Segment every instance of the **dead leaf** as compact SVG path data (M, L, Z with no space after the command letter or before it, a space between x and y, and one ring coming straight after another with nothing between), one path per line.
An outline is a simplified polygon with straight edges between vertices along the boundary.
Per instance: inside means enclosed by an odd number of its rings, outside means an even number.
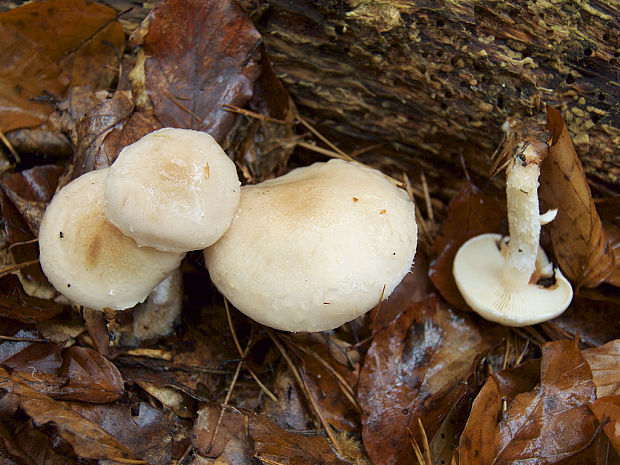
M67 408L61 403L23 384L8 380L7 372L0 367L0 388L19 396L21 407L29 417L33 419L37 425L43 425L47 423L53 423L58 429L61 436L70 443L77 454L84 458L103 460L110 460L123 463L136 464L145 463L123 444L93 422Z
M558 463L580 452L590 444L596 431L595 419L587 405L595 399L595 387L590 369L578 348L577 341L554 341L543 346L540 367L540 384L532 388L533 381L526 383L515 383L524 367L491 375L474 401L469 419L461 437L459 449L460 463L465 464L526 463L547 464ZM532 364L528 364L528 371L530 380ZM513 382L505 383L506 374Z
M35 323L47 320L62 312L64 308L62 305L53 301L28 296L25 292L18 278L14 275L10 275L0 278L0 297L0 316L17 320L27 323Z
M213 406L208 406L197 411L197 417L192 431L193 439L192 443L195 449L200 455L210 458L217 458L222 454L230 441L239 436L245 431L245 417L240 413L231 409L224 410L222 420L220 420L221 409ZM215 431L220 422L217 437L213 438Z
M463 243L467 240L478 235L491 232L500 233L507 228L507 222L506 205L495 197L483 192L471 183L466 183L450 202L447 216L440 231L433 244L432 250L437 256L436 260L431 263L429 275L434 285L448 302L460 309L469 309L457 288L452 273L454 257Z
M114 65L123 52L125 39L120 23L116 19L116 12L111 8L84 0L58 0L29 3L0 14L0 41L3 45L0 55L0 71L2 87L0 93L0 130L5 132L16 128L34 126L46 121L53 108L47 103L38 103L36 99L46 95L52 95L59 98L64 96L67 85L88 85L95 89L107 87L117 72Z
M78 402L63 402L64 407L74 414L93 424L101 425L111 437L142 459L141 463L147 463L151 465L170 465L178 462L191 444L191 423L179 418L171 412L164 409L155 407L145 402L136 399L130 403L118 401L114 403L105 405L89 404ZM120 462L133 463L126 460Z
M557 218L547 226L550 232L555 255L560 268L577 289L581 287L595 287L607 279L615 268L613 251L610 245L595 206L583 167L575 151L569 133L559 112L547 105L547 129L552 132L552 142L548 154L541 167L539 195L547 208L558 208Z
M123 395L124 391L123 379L115 366L108 360L92 349L83 347L73 346L63 350L55 344L44 344L40 343L30 345L20 352L5 360L1 365L10 370L10 380L21 383L57 399L68 399L99 403L114 401Z
M583 355L591 368L592 372L593 381L597 388L597 398L614 395L620 395L620 338L601 346L583 350Z
M10 244L15 246L10 251L11 256L16 264L30 262L38 259L38 249L37 244L30 242L36 237L30 229L28 225L15 206L6 195L2 189L0 189L0 216L2 219L0 225L4 230L5 236ZM47 280L38 264L34 264L20 270L21 275L25 277L26 279L40 283L47 283ZM0 308L4 302L0 300Z
M0 186L19 211L22 217L24 218L33 234L38 235L39 225L44 212L55 191L62 168L55 165L41 165L15 173L5 173L0 179Z
M476 365L477 357L499 343L507 333L505 328L484 321L468 313L455 312L436 296L431 296L424 301L412 306L385 329L377 333L367 355L360 376L358 391L358 398L363 410L362 419L363 427L362 436L367 453L376 465L391 465L397 463L412 463L415 457L410 444L407 428L414 432L418 431L417 422L420 418L430 441L454 405L467 394L468 387L464 380Z
M337 457L330 447L326 438L322 436L310 436L286 431L262 416L252 414L249 418L249 434L254 443L254 456L259 460L268 464L305 465L310 464L333 465L345 465L346 462Z
M620 395L614 395L596 399L590 406L590 408L600 423L604 425L603 429L610 440L617 453L620 454Z
M77 146L71 166L67 168L59 183L59 189L72 180L87 172L97 169L109 167L118 154L112 154L102 149L103 142L112 130L122 126L133 110L133 102L129 91L118 91L110 98L97 105L93 108L77 122L76 130L77 136Z
M236 116L224 110L221 105L228 104L242 107L250 100L254 84L261 71L258 49L262 39L252 23L234 1L165 0L151 12L148 32L144 38L146 89L154 105L154 114L164 126L202 130L210 134L221 143L233 126Z
M617 317L618 313L618 302L613 300L597 300L578 295L574 297L569 307L563 314L556 318L544 323L544 325L551 325L559 328L574 337L579 336L581 340L590 345L596 346L604 344L618 337L620 333L620 319Z

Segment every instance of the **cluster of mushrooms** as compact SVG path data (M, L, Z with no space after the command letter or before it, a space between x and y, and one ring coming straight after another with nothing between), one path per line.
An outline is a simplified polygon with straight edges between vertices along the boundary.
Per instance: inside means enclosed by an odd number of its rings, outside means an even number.
M417 243L417 230L414 205L406 193L380 172L357 163L335 160L296 169L283 176L256 185L240 186L235 165L209 134L191 130L166 128L151 133L123 149L111 167L86 173L57 191L46 211L39 230L40 263L51 284L72 302L96 310L125 310L158 296L157 288L178 285L178 267L186 252L202 249L212 282L235 307L258 322L279 329L291 331L319 331L334 328L365 313L392 292L412 266Z
M279 178L241 187L235 165L210 135L199 131L166 128L151 133L122 150L112 167L87 173L66 185L54 196L42 220L39 235L41 267L55 288L73 302L92 309L122 310L139 306L137 310L160 322L141 323L161 328L150 336L164 334L180 310L180 293L167 292L180 286L179 264L187 251L202 250L212 283L235 307L253 319L270 327L291 331L320 331L335 328L363 314L389 296L412 267L417 243L415 207L408 195L381 172L354 162L335 160L298 168ZM555 268L539 245L540 227L555 218L554 210L540 216L537 193L541 156L534 143L523 141L507 167L507 197L510 238L490 233L470 239L458 250L452 269L458 288L471 308L487 319L511 326L529 325L555 317L565 310L572 300L572 288L559 269ZM176 307L176 313L161 309ZM144 306L153 301L149 313Z

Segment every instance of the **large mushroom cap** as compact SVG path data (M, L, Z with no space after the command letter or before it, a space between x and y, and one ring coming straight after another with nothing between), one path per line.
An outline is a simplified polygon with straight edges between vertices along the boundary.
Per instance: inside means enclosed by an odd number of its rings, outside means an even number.
M484 234L475 237L464 243L456 254L453 265L453 273L457 286L463 297L470 307L486 319L510 326L522 326L534 324L554 318L563 312L572 300L572 287L558 268L554 270L555 283L547 287L532 283L516 287L512 286L504 276L505 258L500 249L501 234Z
M158 251L148 247L138 247L134 240L124 235L107 221L103 210L104 188L108 168L84 174L65 186L54 196L43 217L39 231L40 263L48 279L57 290L74 302L95 309L110 308L116 310L126 309L144 300L154 287L179 266L183 254Z
M212 281L234 306L258 322L275 328L292 331L318 331L334 328L363 314L389 295L411 268L417 244L417 231L414 206L405 192L397 187L379 171L355 163L333 160L297 169L279 178L242 188L240 207L231 227L221 239L205 251L205 258Z
M151 133L123 149L110 169L105 191L105 211L109 221L124 233L137 241L139 245L146 245L160 250L181 252L202 249L214 243L229 227L239 202L240 186L235 165L212 137L203 132L184 129L164 128Z

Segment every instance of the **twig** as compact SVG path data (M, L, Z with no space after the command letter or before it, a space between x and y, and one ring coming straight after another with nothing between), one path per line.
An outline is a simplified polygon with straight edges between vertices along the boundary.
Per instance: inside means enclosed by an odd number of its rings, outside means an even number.
M428 439L421 421L419 417L417 420L419 429L422 436L422 449L418 444L410 428L407 426L407 431L409 435L411 444L417 459L420 465L432 465L432 459Z
M8 149L12 156L13 156L14 160L16 163L20 163L21 159L19 155L5 135L1 130L0 132L0 139Z
M180 102L178 97L174 96L168 89L163 89L164 93L178 106L184 111L188 113L198 121L199 123L203 123L202 119L194 112L188 108L182 103Z
M424 172L421 172L421 179L424 196L425 201L427 210L427 214L429 219L431 223L431 227L434 231L435 227L434 214L431 199L429 192L428 186Z
M0 335L0 340L3 340L17 342L22 342L43 343L47 343L51 341L49 341L45 339L29 338L25 337L16 337L6 336Z
M228 323L232 334L233 340L240 355L244 362L247 351L243 351L240 344L235 330L233 325L229 307L228 300L224 297L224 302ZM277 397L262 383L258 377L246 362L246 368L255 381L259 386L264 393L274 402L278 402Z
M361 414L362 409L358 401L356 400L354 391L338 371L317 353L311 349L295 343L287 339L287 343L293 345L305 353L310 355L318 362L322 365L336 378L343 393L351 403L357 412Z
M15 247L17 247L23 245L27 245L32 244L38 242L38 238L35 238L30 240L17 242L10 244L7 250L10 251Z
M299 385L326 432L334 447L337 453L342 456L342 450L336 437L331 427L324 417L316 401L310 391L297 366L293 362L289 355L279 341L277 337L270 328L266 328L268 334L280 352L287 363L292 373Z
M253 118L270 122L278 124L290 124L290 122L271 117L266 115L242 108L228 104L223 104L222 106L224 110L230 112L239 114Z
M353 161L355 160L332 143L308 122L305 119L298 115L297 118L298 121L309 130L320 140L326 144L331 149L339 154L344 160L349 161Z
M1 269L0 270L0 278L19 270L38 263L40 261L37 259L30 261L8 266Z
M381 309L381 306L385 292L386 288L386 286L384 283L380 297L379 301L377 305L377 309L374 315L374 317L370 325L370 329L374 330L375 324Z

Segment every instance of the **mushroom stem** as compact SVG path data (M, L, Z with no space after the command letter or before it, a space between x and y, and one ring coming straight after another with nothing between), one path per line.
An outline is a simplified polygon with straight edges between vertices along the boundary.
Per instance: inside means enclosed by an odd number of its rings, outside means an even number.
M527 286L535 269L538 252L541 223L537 190L539 185L538 179L540 174L540 158L534 146L525 141L525 148L519 151L507 168L506 188L507 200L507 209L510 239L503 273L504 281L513 288L519 288Z

